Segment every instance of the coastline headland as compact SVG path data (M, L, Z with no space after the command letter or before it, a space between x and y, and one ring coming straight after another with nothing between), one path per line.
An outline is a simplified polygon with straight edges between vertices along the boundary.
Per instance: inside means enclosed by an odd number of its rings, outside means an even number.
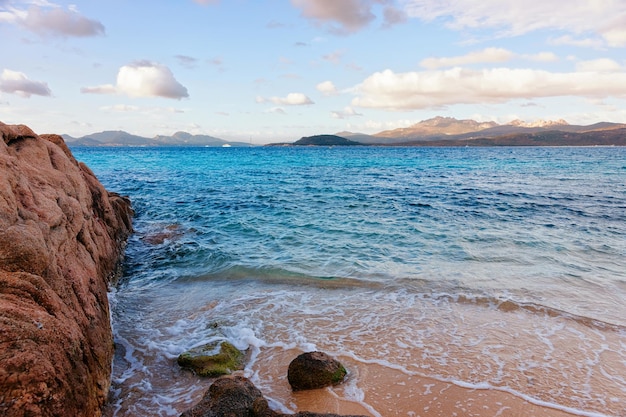
M0 254L0 415L9 417L26 416L98 416L107 398L114 347L110 322L107 287L118 274L126 240L132 230L132 211L129 199L106 190L88 167L75 159L59 135L38 135L24 125L7 125L0 122Z

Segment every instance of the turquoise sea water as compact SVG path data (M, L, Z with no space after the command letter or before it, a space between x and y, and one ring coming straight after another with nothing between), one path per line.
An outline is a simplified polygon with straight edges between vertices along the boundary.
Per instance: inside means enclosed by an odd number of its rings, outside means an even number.
M626 148L176 148L72 149L77 159L87 164L108 189L129 196L136 211L135 234L129 241L123 279L111 295L117 350L109 415L177 415L197 399L208 385L176 367L174 358L184 350L214 340L227 339L251 354L245 373L270 397L273 408L292 412L298 407L281 395L274 371L266 369L268 360L278 361L282 352L321 349L346 360L356 369L341 397L360 405L372 415L445 415L405 406L399 411L374 397L357 369L372 364L410 376L421 376L462 387L502 391L530 403L578 415L624 416L626 408Z

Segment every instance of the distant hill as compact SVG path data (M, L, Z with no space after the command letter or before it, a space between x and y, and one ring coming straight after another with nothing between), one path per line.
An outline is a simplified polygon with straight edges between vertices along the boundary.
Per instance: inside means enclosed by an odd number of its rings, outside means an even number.
M232 142L206 135L195 135L185 132L177 132L170 136L160 135L150 138L134 135L124 131L105 131L91 134L78 138L67 135L62 135L65 141L69 146L108 147L121 147L130 146L134 147L141 146L145 147L152 146L184 146L217 147L225 146L244 147L252 146L251 144L243 142Z
M459 120L449 117L437 117L422 121L410 127L384 131L373 135L357 134L349 132L341 132L341 135L364 144L384 146L473 146L489 143L493 145L508 143L512 146L527 146L532 143L538 146L545 144L559 146L566 145L599 144L617 144L622 143L619 131L626 128L626 124L603 122L587 126L571 125L563 120L551 121L542 120L530 123L516 120L504 125L493 122L482 123L471 120ZM581 138L575 135L568 135L564 133L583 133L588 134ZM611 133L601 133L601 132L615 131Z
M75 146L103 146L103 143L88 137L76 138L64 134L62 136L64 140L68 145Z
M359 142L347 139L343 137L336 135L322 134L324 135L316 135L308 137L303 137L297 141L292 144L295 146L362 146L363 144Z
M85 146L99 146L96 144L102 144L102 146L148 146L152 143L152 139L130 134L124 131L102 131L104 132L95 133L84 136L78 139L82 144L92 144L90 145L82 145Z
M179 131L170 136L157 135L154 140L165 145L172 146L174 145L179 146L222 146L229 143L227 141L212 136L204 135L193 135L189 133Z
M528 122L518 119L508 122L508 125L515 126L531 128L537 127L544 128L557 128L561 126L567 126L570 124L563 119L555 120L539 120L532 122Z
M381 143L381 138L375 136L362 133L354 133L352 132L345 131L334 134L336 135L354 141L358 142L362 144L377 144Z
M372 136L380 138L386 138L397 139L404 138L427 137L447 135L456 135L480 131L498 126L496 122L487 122L483 123L472 120L460 120L450 117L441 117L439 116L431 119L425 120L406 128L402 128L380 132Z
M580 132L568 132L555 130L551 130L532 133L518 133L493 137L481 137L465 139L419 141L406 142L395 145L409 146L524 146L626 146L626 127L621 128L608 129Z

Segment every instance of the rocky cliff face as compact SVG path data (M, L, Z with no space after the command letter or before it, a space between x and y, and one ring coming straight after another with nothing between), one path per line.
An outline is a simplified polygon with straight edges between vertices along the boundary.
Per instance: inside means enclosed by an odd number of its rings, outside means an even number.
M98 416L108 393L113 347L107 295L107 284L117 271L126 239L131 230L132 211L126 198L107 192L88 168L75 160L59 135L37 135L25 126L0 124L0 416Z

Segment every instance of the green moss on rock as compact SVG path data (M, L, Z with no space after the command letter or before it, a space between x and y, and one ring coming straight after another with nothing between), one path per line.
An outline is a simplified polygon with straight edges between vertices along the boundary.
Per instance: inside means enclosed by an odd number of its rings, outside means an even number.
M288 369L288 380L291 386L294 391L320 388L341 383L344 379L347 373L345 367L339 362L325 353L316 351L301 354L290 363Z
M331 377L331 380L333 384L337 384L343 382L344 379L347 373L347 371L343 365L339 363L339 367L336 371Z
M245 354L230 343L226 341L215 342L192 349L183 353L178 357L177 361L180 366L191 371L200 376L209 377L216 377L230 374L234 371L243 369L244 365Z

